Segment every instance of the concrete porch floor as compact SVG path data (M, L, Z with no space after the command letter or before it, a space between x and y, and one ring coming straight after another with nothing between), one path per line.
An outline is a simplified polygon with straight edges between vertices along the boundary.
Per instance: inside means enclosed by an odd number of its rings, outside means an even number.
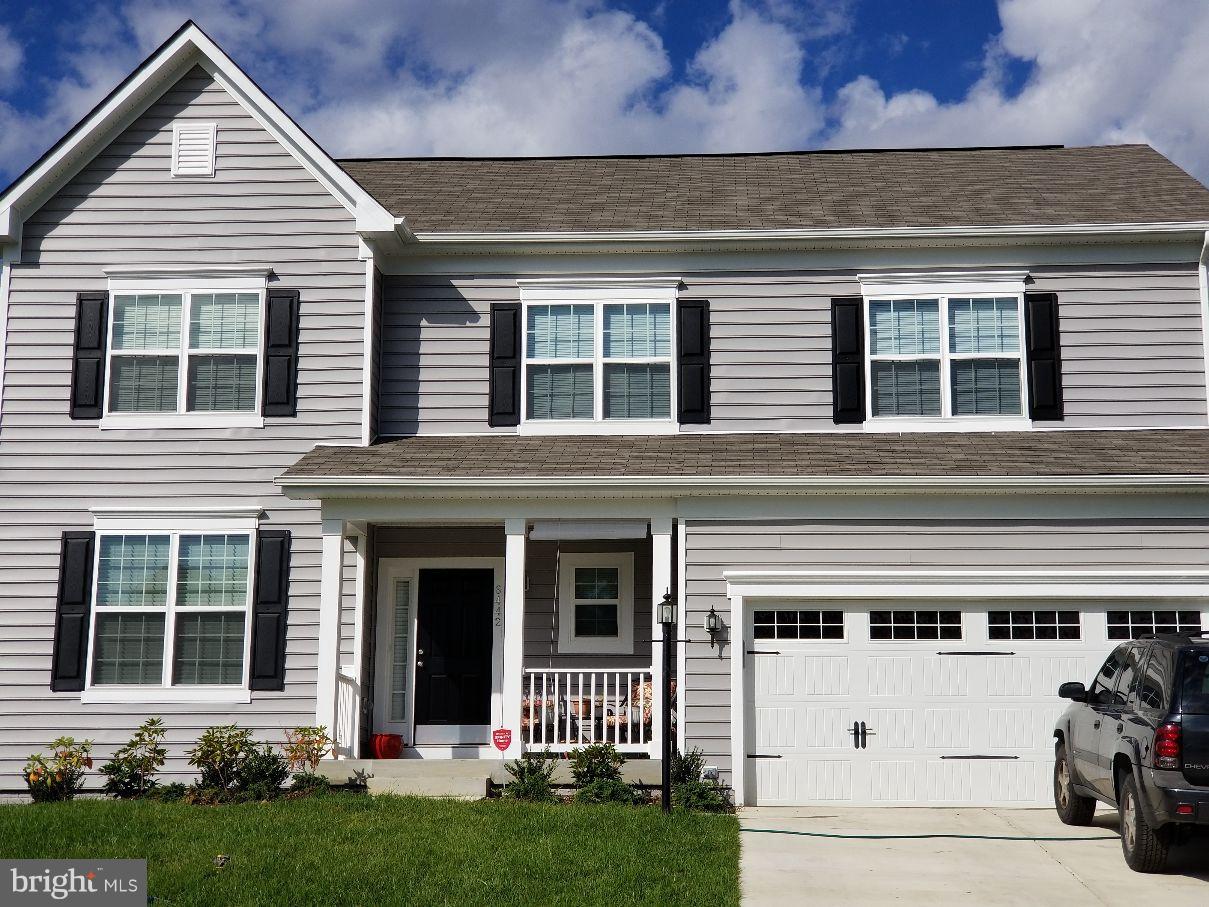
M505 784L511 779L504 766L504 760L472 759L402 758L393 760L360 759L322 760L318 772L334 783L343 784L362 779L371 793L392 793L404 795L477 799L486 796L488 783ZM622 768L623 779L631 783L657 786L660 782L661 760L636 759L627 761ZM568 760L558 760L554 784L571 784L570 766Z
M804 808L749 808L741 811L741 864L743 903L752 905L797 903L877 905L882 904L971 905L1060 904L1069 907L1088 905L1203 905L1209 903L1209 840L1203 839L1173 850L1168 875L1144 875L1132 872L1122 860L1116 813L1102 808L1089 829L1062 826L1052 809ZM860 836L971 835L979 838L864 839Z

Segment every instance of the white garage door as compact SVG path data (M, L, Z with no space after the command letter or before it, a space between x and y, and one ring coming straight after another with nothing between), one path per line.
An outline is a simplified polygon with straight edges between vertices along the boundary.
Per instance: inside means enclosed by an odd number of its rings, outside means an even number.
M748 604L745 654L748 705L747 802L768 805L843 803L855 805L1050 805L1054 721L1067 704L1055 695L1060 683L1069 680L1089 681L1118 639L1155 629L1199 628L1201 614L1171 606L1084 605L1067 602L946 603L896 602L765 602Z

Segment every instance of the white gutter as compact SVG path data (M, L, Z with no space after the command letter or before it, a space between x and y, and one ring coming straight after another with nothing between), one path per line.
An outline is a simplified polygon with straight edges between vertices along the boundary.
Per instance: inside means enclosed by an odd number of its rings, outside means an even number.
M430 493L437 494L491 492L539 492L564 496L568 491L635 492L685 496L731 494L810 493L903 493L907 492L986 493L1027 490L1048 491L1060 490L1084 493L1107 492L1209 491L1209 474L1164 476L1150 475L1092 476L912 476L908 477L770 476L582 476L441 478L394 476L280 476L274 481L290 497L298 498Z
M733 241L866 240L1074 236L1081 235L1101 235L1113 237L1201 233L1209 229L1209 222L1157 222L1153 223L1103 223L1052 225L1021 225L989 226L965 225L938 227L880 227L858 226L841 228L684 230L585 231L450 232L419 231L413 234L419 244L543 243Z

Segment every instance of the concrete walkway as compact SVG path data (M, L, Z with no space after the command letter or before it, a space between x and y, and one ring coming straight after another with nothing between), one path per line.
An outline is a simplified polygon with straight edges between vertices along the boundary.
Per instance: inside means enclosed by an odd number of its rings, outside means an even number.
M1062 826L1052 810L875 808L797 808L749 808L741 811L742 885L744 904L784 906L791 903L870 905L888 904L965 905L1118 905L1209 906L1209 840L1201 840L1174 851L1169 875L1146 876L1127 869L1121 854L1116 813L1101 809L1092 827L1084 829ZM975 835L1005 838L1062 838L1068 840L966 840L954 838L883 840L817 837L785 832L806 832L816 835Z

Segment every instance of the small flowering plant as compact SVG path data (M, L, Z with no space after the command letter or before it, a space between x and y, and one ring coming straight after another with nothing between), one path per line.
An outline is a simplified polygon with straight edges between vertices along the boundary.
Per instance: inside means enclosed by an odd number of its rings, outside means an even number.
M327 734L325 726L301 726L287 731L284 749L291 771L310 775L314 775L320 762L331 749L333 741Z
M85 772L93 766L91 754L92 740L77 741L71 737L61 737L51 742L52 754L49 758L40 753L31 755L24 769L24 776L34 802L47 802L71 800L82 787Z

